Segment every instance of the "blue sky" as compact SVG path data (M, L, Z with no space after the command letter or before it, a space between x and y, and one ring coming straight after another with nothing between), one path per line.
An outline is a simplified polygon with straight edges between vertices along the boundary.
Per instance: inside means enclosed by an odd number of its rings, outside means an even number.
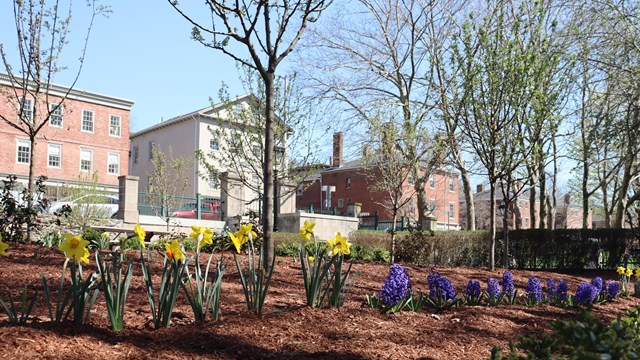
M230 94L235 95L243 93L234 63L229 58L190 39L190 25L165 1L157 0L110 1L111 11L108 18L100 17L96 19L91 35L85 63L76 88L131 100L135 102L131 112L131 131L138 131L159 122L161 118L166 119L208 106L210 97L217 101L218 91L223 81L230 86ZM79 49L86 32L87 11L83 0L75 0L70 37L70 42L65 49L61 64L69 67L68 71L59 74L53 81L61 85L69 85L78 67ZM16 39L13 15L12 0L0 0L0 40L9 56L16 56ZM0 71L4 71L4 66L0 66Z

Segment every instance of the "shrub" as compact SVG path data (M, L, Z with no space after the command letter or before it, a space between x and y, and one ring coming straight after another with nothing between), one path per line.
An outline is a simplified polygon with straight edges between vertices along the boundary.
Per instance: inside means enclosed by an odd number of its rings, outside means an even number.
M408 235L399 238L396 250L396 260L418 264L429 264L439 266L461 266L478 267L487 265L488 253L488 243L486 240L487 233L483 231L470 232L466 231L449 231L435 232L419 230L412 230Z
M26 190L22 190L17 197L13 197L19 187L16 175L8 175L8 180L4 180L4 187L0 195L0 235L6 242L15 242L25 240L26 236L24 225L35 227L37 224L36 219L40 211L48 206L48 201L44 199L46 177L41 176L36 180L33 198L32 207L28 208L28 202L29 196Z
M57 230L53 230L41 237L38 241L42 246L49 247L56 247L60 245L64 240L64 236L58 231Z

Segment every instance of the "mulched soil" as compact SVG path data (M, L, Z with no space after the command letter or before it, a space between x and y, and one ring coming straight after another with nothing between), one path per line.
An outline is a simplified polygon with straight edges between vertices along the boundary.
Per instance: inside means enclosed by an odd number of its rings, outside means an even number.
M568 319L576 318L581 310L544 305L532 307L522 305L490 307L464 307L436 313L430 309L421 313L403 312L392 315L363 307L364 295L377 293L388 272L389 264L368 262L354 262L353 269L360 272L346 304L340 309L314 309L306 307L299 263L290 258L278 258L273 280L262 317L247 311L236 268L230 253L224 255L230 259L223 282L220 320L195 323L187 301L182 293L178 299L171 325L168 329L153 329L150 323L151 315L140 267L136 265L127 305L125 331L112 332L101 293L87 325L81 326L69 324L54 325L50 322L40 278L42 271L51 286L56 287L64 259L60 251L33 245L10 244L9 257L0 259L0 297L6 301L10 290L16 298L25 284L39 292L32 320L25 326L8 325L6 314L0 315L0 345L2 358L91 359L201 359L323 358L330 359L487 359L493 346L505 347L518 336L549 331L549 321L555 318ZM579 282L597 275L609 279L617 279L615 272L571 274L560 274L548 272L513 271L516 286L521 292L531 274L544 280L551 276L568 280L573 293ZM438 268L439 273L451 279L458 291L463 291L468 279L478 279L485 286L488 277L501 278L502 272L470 268ZM608 321L640 303L637 297L618 298L611 303L594 306L594 312ZM425 280L430 268L405 264L408 269L416 290L428 291ZM161 258L156 255L154 264L155 282L159 282ZM95 270L94 258L84 271ZM129 252L127 256L138 256L137 252Z

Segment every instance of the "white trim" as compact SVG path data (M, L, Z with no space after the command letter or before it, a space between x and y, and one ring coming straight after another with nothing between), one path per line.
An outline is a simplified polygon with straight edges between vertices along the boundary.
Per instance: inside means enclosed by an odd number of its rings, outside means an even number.
M47 147L47 168L50 168L61 169L62 161L62 144L50 143L49 143ZM60 150L58 154L59 160L58 159L59 164L58 166L54 166L50 165L51 147L56 147Z
M30 156L31 148L31 144L29 140L20 139L16 139L16 156L15 158L16 164L23 165L29 165L30 163L30 159L26 162L20 162L19 159L19 149L21 142L24 146L26 143L26 147L28 147L28 153L27 157L29 158Z
M82 148L81 146L80 151L80 155L79 166L80 172L91 172L93 169L93 149L89 148ZM90 168L91 169L87 170L82 169L82 162L83 160L82 155L83 151L85 151L89 152L90 156Z
M16 115L18 116L18 121L24 121L33 124L34 120L34 99L32 98L27 97L23 96L19 96L21 97L18 97L18 111ZM30 115L28 121L23 120L20 115L24 110L23 105L23 101L25 101L29 104L28 109L29 107L29 113Z
M95 111L93 110L83 109L81 113L81 117L80 128L81 132L87 133L91 133L91 134L95 133ZM91 119L92 129L91 131L85 130L84 129L84 125L85 121L84 116L85 116L85 112L91 113Z
M58 128L62 128L64 125L64 104L54 103L49 103L49 118L48 125L51 127ZM57 105L58 107L60 119L60 125L54 125L53 126L52 121L54 114L54 109ZM57 113L56 116L58 116Z
M109 136L111 137L115 137L120 138L122 135L122 116L118 115L110 114L109 117ZM118 120L118 134L112 134L111 131L112 127L112 123L111 122L113 118L117 118Z
M116 152L108 152L107 157L107 173L108 175L112 175L119 176L120 174L121 164L120 159L121 161L120 153ZM109 168L112 163L110 161L110 157L114 154L117 158L117 171L115 172L111 172Z

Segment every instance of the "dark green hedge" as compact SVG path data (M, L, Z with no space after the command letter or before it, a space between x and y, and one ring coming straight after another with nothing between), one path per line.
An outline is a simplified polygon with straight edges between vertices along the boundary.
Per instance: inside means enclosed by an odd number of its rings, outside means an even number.
M555 230L537 229L527 229L509 231L509 245L512 261L517 268L528 269L583 269L587 267L602 267L612 269L627 260L634 260L627 258L634 253L634 249L640 249L636 231L627 229L559 229Z

